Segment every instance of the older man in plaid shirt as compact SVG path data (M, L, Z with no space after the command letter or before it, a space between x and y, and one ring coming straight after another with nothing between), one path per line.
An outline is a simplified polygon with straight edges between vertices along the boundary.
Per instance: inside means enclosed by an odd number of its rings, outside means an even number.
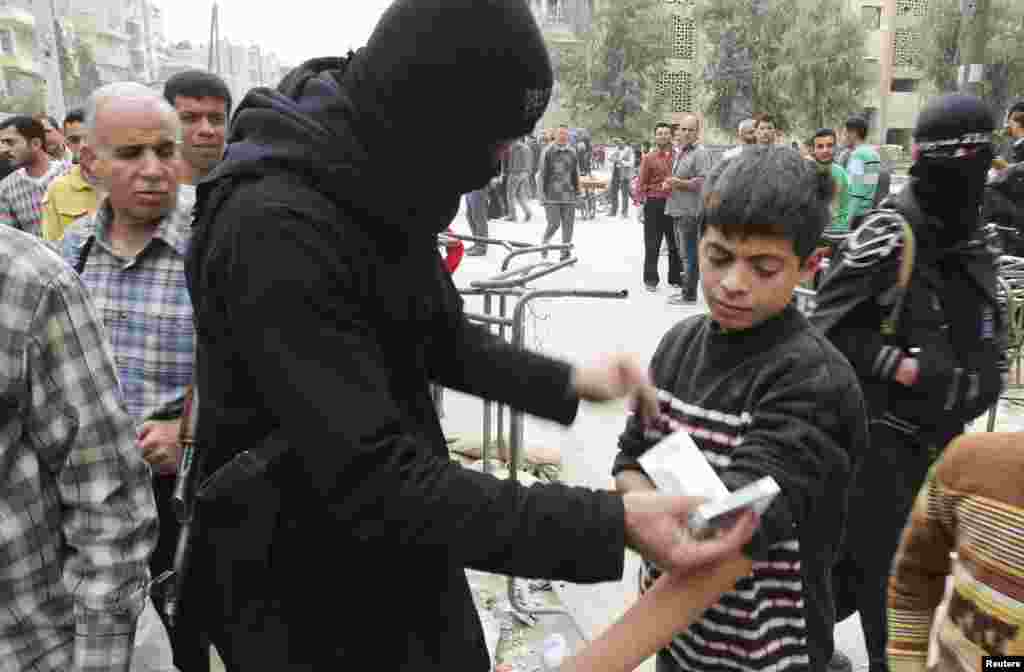
M95 91L86 112L87 140L82 150L82 162L90 167L107 193L95 214L76 221L66 231L60 247L65 260L79 272L105 322L117 364L127 406L138 427L137 449L156 472L153 482L161 528L159 541L149 566L154 577L171 568L180 527L172 509L171 499L178 459L178 438L185 393L192 379L194 340L192 312L183 265L192 235L189 211L178 199L178 115L159 93L137 83L118 83ZM177 667L184 672L209 668L208 645L185 604L170 634ZM163 595L157 591L152 598L162 608Z
M146 563L158 536L150 473L134 444L135 427L124 407L114 364L101 321L76 274L39 241L7 227L0 227L0 390L4 411L0 419L0 599L0 668L5 670L62 671L129 670L136 620L145 603L149 574Z
M0 222L39 237L44 214L43 199L50 182L69 171L71 162L52 160L45 150L45 128L41 122L28 116L15 116L0 122L0 156L9 160L17 169L0 182Z

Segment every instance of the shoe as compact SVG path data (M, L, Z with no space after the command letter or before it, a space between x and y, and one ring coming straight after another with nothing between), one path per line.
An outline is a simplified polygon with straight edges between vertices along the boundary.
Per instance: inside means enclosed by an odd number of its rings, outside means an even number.
M512 222L517 222L517 218L510 216L506 216L504 219L505 221Z
M487 252L485 247L487 246L479 245L472 246L464 252L464 256L486 256Z
M826 667L827 672L852 672L853 666L850 658L838 649L835 649L832 657Z
M655 284L645 284L645 287L647 291L653 293L657 292L657 285Z
M677 289L682 289L682 284L678 282L668 282L669 286L674 288Z
M621 216L623 219L627 219L629 217L628 213L623 212Z

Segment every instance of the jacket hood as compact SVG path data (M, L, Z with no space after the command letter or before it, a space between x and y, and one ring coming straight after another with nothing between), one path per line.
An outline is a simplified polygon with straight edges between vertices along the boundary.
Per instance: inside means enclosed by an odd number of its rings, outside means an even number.
M245 96L234 116L224 160L205 182L227 176L260 175L279 170L301 175L315 188L357 213L401 225L414 219L432 233L445 229L457 212L459 196L484 186L498 171L497 145L530 132L548 105L553 77L544 40L524 0L396 0L383 16L366 47L345 56L309 60L287 75L276 90L259 87Z

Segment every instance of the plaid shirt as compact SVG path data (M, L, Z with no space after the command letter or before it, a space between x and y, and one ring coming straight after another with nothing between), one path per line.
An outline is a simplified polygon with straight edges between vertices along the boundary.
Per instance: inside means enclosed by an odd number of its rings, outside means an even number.
M105 332L79 278L43 242L7 227L0 227L0 395L4 411L0 418L0 620L0 669L37 672L129 670L136 620L143 607L149 575L147 561L157 539L156 512L149 469L136 449L134 423L125 410Z
M43 199L50 184L53 180L69 171L71 164L61 161L51 161L49 168L45 175L38 179L29 176L24 168L16 170L0 182L0 224L4 224L37 236L41 235L41 226L44 216Z
M124 259L115 255L110 245L109 230L112 214L108 200L104 200L96 214L82 218L66 230L60 250L68 264L76 268L85 242L92 238L82 277L105 323L117 364L129 412L139 422L155 417L166 418L180 417L186 389L192 380L193 358L195 344L192 307L187 288L184 267L185 257L191 238L191 216L186 203L181 198L177 207L164 218L146 247L134 258Z

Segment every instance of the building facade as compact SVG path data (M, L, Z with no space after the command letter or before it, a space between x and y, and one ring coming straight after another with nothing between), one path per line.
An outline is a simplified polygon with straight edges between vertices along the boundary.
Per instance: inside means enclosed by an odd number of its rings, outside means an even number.
M0 96L27 96L43 81L43 75L36 62L35 19L30 7L26 3L0 0Z

